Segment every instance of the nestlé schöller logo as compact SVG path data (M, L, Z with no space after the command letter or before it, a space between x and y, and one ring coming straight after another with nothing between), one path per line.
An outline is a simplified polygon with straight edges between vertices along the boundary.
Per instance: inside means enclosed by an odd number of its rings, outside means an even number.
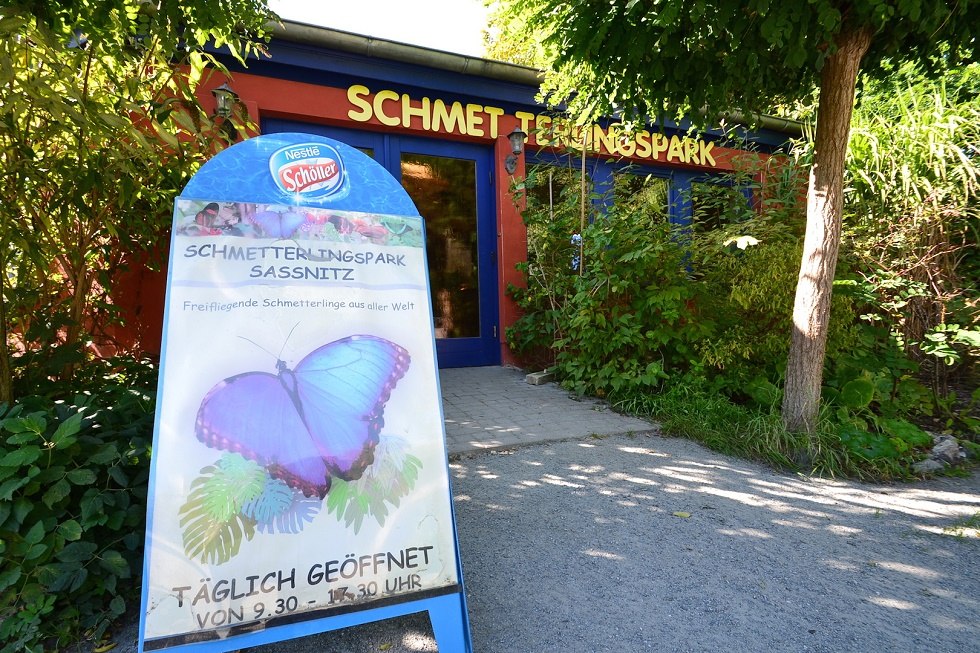
M278 187L285 192L299 194L312 199L326 197L339 190L343 183L345 172L340 155L332 146L321 143L299 143L282 148L273 153L269 160L271 174Z

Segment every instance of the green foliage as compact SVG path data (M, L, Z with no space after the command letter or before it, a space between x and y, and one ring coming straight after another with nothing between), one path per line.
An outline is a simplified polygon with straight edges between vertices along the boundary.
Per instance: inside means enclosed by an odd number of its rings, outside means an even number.
M693 219L689 244L691 281L698 286L698 318L711 327L696 344L699 373L719 392L768 409L781 400L781 392L774 387L782 384L792 328L793 292L798 279L804 216L799 190L807 152L800 148L789 161L769 162L765 167L748 155L737 161L735 171L692 187ZM828 353L832 357L854 345L853 300L840 294L832 299ZM750 204L748 197L754 198L756 205Z
M768 111L774 105L809 97L824 64L842 33L868 28L875 36L864 62L869 69L888 57L902 57L936 67L954 60L970 61L977 46L973 37L980 22L975 4L919 0L894 3L869 0L847 3L831 0L781 4L763 0L744 2L665 0L656 3L626 0L501 0L496 24L502 27L502 38L539 43L537 52L548 60L542 93L557 105L567 100L571 113L582 121L619 112L631 118L683 116L712 128L717 117L736 109L748 114Z
M973 155L980 140L980 65L948 69L942 77L929 78L915 64L898 65L886 82L865 81L854 116L848 166L846 219L850 226L847 241L866 306L865 321L887 325L911 357L923 365L938 397L947 394L956 378L969 378L980 354L980 295L975 281L980 275L980 204L976 201L980 186L980 166Z
M541 68L546 66L549 58L545 53L544 44L541 38L528 38L527 15L507 14L503 6L499 4L487 2L489 9L488 24L493 28L483 32L485 58L531 67Z
M237 454L229 454L222 457L216 465L203 468L200 476L192 482L189 496L179 511L185 552L189 558L216 565L224 564L237 555L243 542L254 538L256 521L241 513L245 505L260 495L269 477L265 469Z
M635 395L616 405L620 410L657 419L667 434L688 438L719 452L764 462L775 467L834 477L842 476L874 480L910 478L910 467L932 443L932 437L906 420L898 418L879 419L873 431L842 408L836 415L827 411L823 414L813 437L788 432L775 409L740 405L698 383L673 383L660 393Z
M375 449L375 462L365 470L361 478L353 481L334 480L327 498L327 511L358 533L365 517L370 515L383 527L389 511L388 504L397 508L402 498L414 488L422 463L418 458L408 453L408 444L405 440L392 436L384 436Z
M179 511L185 553L190 558L206 564L222 565L238 555L244 543L253 540L258 532L297 533L319 513L323 505L349 528L358 533L366 516L373 516L379 525L383 525L389 513L389 505L395 507L414 488L422 462L408 452L408 442L394 436L382 436L374 452L375 460L358 479L348 481L332 477L325 502L318 497L307 497L271 474L267 468L238 454L224 454L215 465L205 466L191 485L191 491Z
M804 471L882 479L908 476L911 466L931 444L931 438L910 420L930 414L933 395L916 377L918 365L910 359L895 334L875 321L858 319L872 310L875 294L852 268L854 257L842 257L832 308L824 392L824 411L812 439L787 432L775 410L782 398L781 387L791 323L793 289L797 279L803 218L798 192L801 167L788 162L762 172L767 184L759 186L759 171L748 158L735 172L693 190L694 221L688 230L672 230L667 226L659 189L617 179L615 198L593 196L588 208L593 221L585 230L581 251L572 241L580 219L580 179L574 171L551 168L532 168L520 190L525 193L530 257L526 266L527 289L514 292L526 313L508 334L517 352L550 347L551 363L562 382L578 392L609 397L624 409L657 416L669 433L692 437L716 449ZM580 253L585 263L580 271L573 266ZM758 210L751 209L746 195L757 199Z
M845 150L854 85L861 66L879 73L887 59L917 61L934 73L949 65L975 60L980 12L978 4L917 0L903 2L815 0L802 5L759 0L746 3L668 0L653 3L630 0L502 0L504 20L527 17L525 36L540 36L550 61L541 93L553 106L565 106L579 125L609 114L645 124L653 119L684 117L700 128L714 128L723 116L749 122L771 107L810 97L819 84L821 102L812 183L829 202L813 197L806 216L815 238L805 240L800 277L811 281L799 285L794 310L811 314L800 337L792 339L783 407L785 421L794 429L811 430L819 411L815 389L820 384L823 361L805 352L801 343L815 341L824 348L834 266L818 266L818 260L837 262L841 219L839 196L843 174L841 157L834 155Z
M0 646L3 653L46 650L68 644L85 631L98 641L111 621L121 616L136 593L142 557L149 444L153 417L153 370L144 364L130 364L113 368L96 364L88 366L93 389L63 401L31 396L12 406L0 405Z
M227 142L227 127L244 128L243 114L225 125L215 124L198 101L197 91L213 72L225 70L205 48L207 44L225 47L241 60L260 51L259 40L271 15L262 4L247 0L164 3L118 0L110 2L38 2L0 8L0 169L5 180L0 195L0 402L13 400L14 358L27 351L35 357L80 350L90 342L111 345L111 328L121 317L113 302L113 286L126 266L155 261L147 254L166 238L173 198L202 161ZM69 380L79 366L68 362L55 375ZM55 357L44 364L53 368Z
M513 291L526 313L508 332L509 342L520 354L536 348L550 348L554 354L553 362L564 384L578 392L602 396L619 395L635 388L654 389L672 372L688 364L690 349L704 327L695 317L693 305L694 287L686 281L684 246L675 238L658 205L658 193L640 193L605 204L605 211L582 230L578 194L581 178L578 172L543 167L530 172L522 190L527 191L527 210L523 213L529 236L529 258L526 265L527 289ZM544 194L538 191L548 175L562 179L561 192Z

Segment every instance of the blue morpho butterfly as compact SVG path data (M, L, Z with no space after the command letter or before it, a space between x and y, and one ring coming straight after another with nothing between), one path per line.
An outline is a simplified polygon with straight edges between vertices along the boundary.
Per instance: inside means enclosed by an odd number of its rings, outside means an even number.
M385 339L368 335L354 335L316 348L291 370L281 358L277 362L277 374L259 371L242 373L225 379L214 386L203 399L197 414L195 430L197 438L208 446L237 453L264 466L270 474L310 497L326 497L333 477L355 481L374 460L374 452L383 423L383 411L392 391L410 366L410 355L406 349Z
M306 220L306 214L290 211L281 213L276 211L268 210L254 214L251 219L259 228L264 236L272 238L287 239L291 237Z

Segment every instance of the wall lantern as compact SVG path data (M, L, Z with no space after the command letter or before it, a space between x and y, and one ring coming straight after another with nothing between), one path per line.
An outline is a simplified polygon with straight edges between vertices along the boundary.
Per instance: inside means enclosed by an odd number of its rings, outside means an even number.
M508 155L505 160L505 169L507 173L513 175L517 167L518 156L524 151L524 141L527 135L520 127L515 127L508 137L512 150L512 154Z
M239 99L238 95L226 82L211 91L215 98L216 102L216 106L215 115L228 119L232 117L234 107Z

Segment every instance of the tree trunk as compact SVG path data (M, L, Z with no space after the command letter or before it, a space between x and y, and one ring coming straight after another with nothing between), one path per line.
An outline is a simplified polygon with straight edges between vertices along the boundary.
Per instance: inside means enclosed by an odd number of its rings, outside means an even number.
M13 382L8 341L6 306L4 295L6 268L6 261L4 257L0 257L0 274L4 275L0 279L0 404L11 404L14 398L13 391Z
M837 49L827 60L821 74L814 161L809 178L806 231L794 307L792 340L788 358L782 412L783 421L789 431L813 434L817 423L831 302L832 287L839 250L843 201L843 178L856 83L861 59L869 47L872 35L868 29L845 31L838 36Z

